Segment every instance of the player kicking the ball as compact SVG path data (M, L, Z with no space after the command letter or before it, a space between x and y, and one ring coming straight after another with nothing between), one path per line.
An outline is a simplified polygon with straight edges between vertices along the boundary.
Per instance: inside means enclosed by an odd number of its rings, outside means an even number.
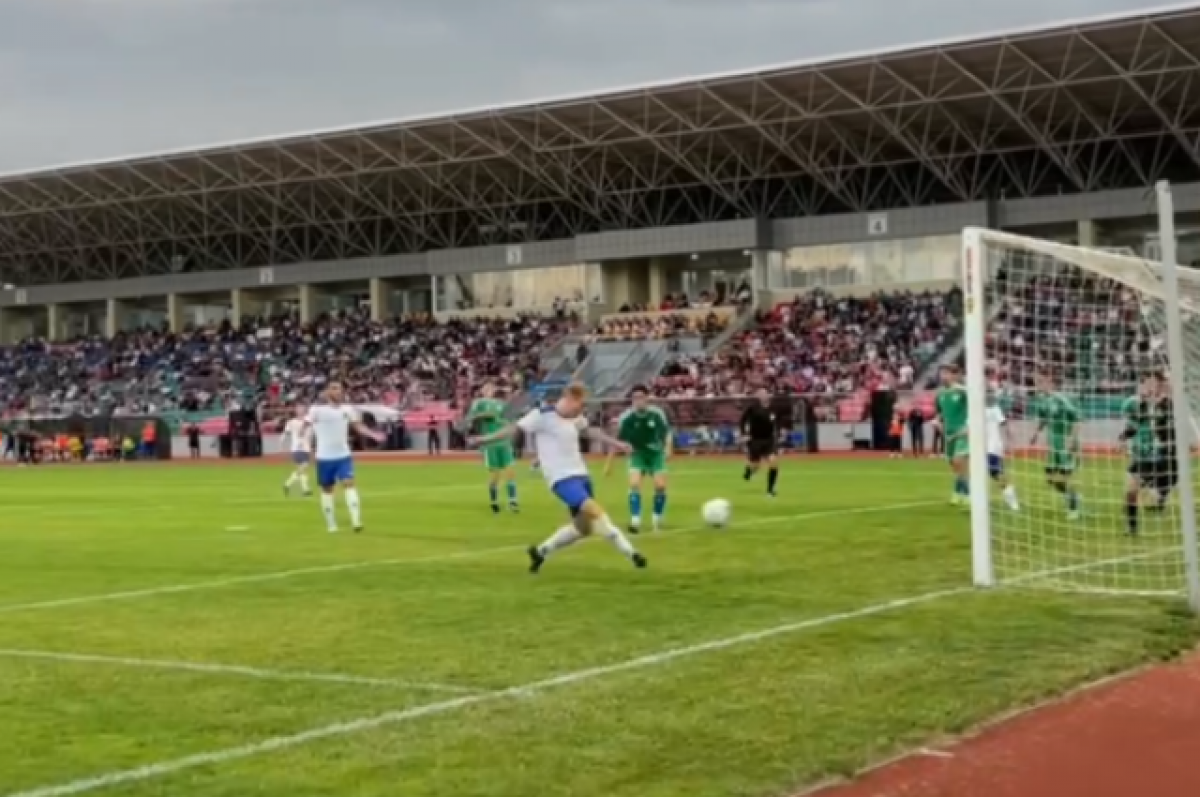
M489 497L492 511L498 514L501 509L499 501L499 483L502 477L505 481L508 507L514 513L519 511L514 468L515 457L512 440L506 439L481 447L486 467L489 472ZM496 398L496 385L489 380L482 385L481 396L473 402L467 416L468 428L473 429L478 427L481 433L486 435L500 430L504 425L505 403Z
M312 433L306 422L304 408L296 407L295 416L287 422L283 431L283 435L289 448L294 469L283 485L284 497L290 496L293 485L299 484L303 495L310 496L311 492L308 480L308 470L312 447Z
M566 506L572 518L571 523L561 527L540 545L529 547L530 572L537 573L550 555L594 534L608 540L638 568L645 568L648 562L633 546L595 499L589 473L580 448L580 435L586 431L593 441L623 451L630 451L628 445L596 428L590 428L582 415L586 391L581 385L573 384L565 389L561 397L553 407L543 407L532 410L517 422L491 434L472 439L474 445L486 445L511 438L518 428L527 435L535 435L536 452L543 473L552 493Z
M334 492L340 484L355 533L363 531L360 498L355 485L353 463L349 437L350 430L378 442L385 438L362 425L353 408L343 403L343 389L339 383L331 382L326 391L326 404L313 406L304 419L316 438L316 474L321 493L320 504L330 534L338 531L335 508Z
M1015 488L1010 481L1004 467L1004 457L1009 435L1006 417L996 401L994 396L986 410L986 434L988 469L990 477L1001 489L1005 504L1013 511L1019 511L1019 505Z
M667 502L667 460L671 453L672 435L670 424L662 409L649 403L649 390L639 384L632 391L633 406L619 417L617 437L632 448L629 465L629 491L630 532L636 534L640 532L642 508L642 484L645 477L653 480L655 490L652 511L652 527L655 532L660 529ZM608 476L615 452L610 452L603 472Z
M1072 482L1079 463L1080 442L1078 436L1078 426L1082 416L1078 407L1072 399L1058 389L1053 376L1046 371L1036 375L1035 383L1037 391L1032 415L1040 422L1030 443L1036 444L1043 430L1047 432L1047 447L1045 465L1045 475L1049 485L1064 496L1068 519L1077 520L1080 516L1080 496Z
M949 364L941 368L941 388L936 396L935 405L945 442L945 454L954 478L954 485L951 504L959 505L967 503L969 495L968 466L969 443L968 436L968 403L967 392L961 381L961 371L957 365Z

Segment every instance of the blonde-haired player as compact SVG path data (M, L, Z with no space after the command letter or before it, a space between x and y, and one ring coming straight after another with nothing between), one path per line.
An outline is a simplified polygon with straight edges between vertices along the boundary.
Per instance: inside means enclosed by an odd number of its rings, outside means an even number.
M1003 498L1009 509L1019 511L1019 504L1017 494L1005 470L1004 461L1006 446L1009 434L1006 416L994 398L990 402L985 414L986 434L986 446L989 474L1001 489Z
M595 498L589 472L580 448L580 436L584 433L597 442L625 452L629 452L629 446L599 429L589 426L582 414L587 391L581 384L571 384L553 406L535 408L518 421L492 434L472 439L473 445L485 445L509 438L519 429L533 437L539 464L551 491L568 509L573 522L559 528L542 544L528 548L531 572L536 574L551 554L594 534L608 540L637 567L644 568L648 561L637 551Z
M299 484L303 495L312 496L308 479L308 471L312 450L312 431L305 419L305 409L299 406L295 409L295 416L286 422L283 433L294 468L282 487L285 497L290 496L293 485Z

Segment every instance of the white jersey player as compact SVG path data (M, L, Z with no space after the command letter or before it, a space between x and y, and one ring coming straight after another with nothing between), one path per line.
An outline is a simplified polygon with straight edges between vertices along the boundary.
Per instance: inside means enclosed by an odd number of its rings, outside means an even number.
M645 567L648 561L636 550L595 499L589 472L580 448L580 435L586 431L593 439L622 451L629 451L629 446L596 428L590 428L582 414L586 392L582 386L574 384L565 389L563 395L553 407L545 406L533 409L516 423L493 434L473 439L474 445L485 444L511 437L518 428L533 439L538 463L551 491L568 509L572 522L560 528L540 545L529 547L530 571L536 574L550 555L594 533L610 541L639 568Z
M330 534L338 531L334 500L334 489L341 484L354 531L362 532L361 504L354 480L354 470L349 435L351 430L376 441L381 441L383 437L364 426L353 408L343 403L343 393L341 385L335 382L330 384L326 391L327 404L311 407L304 421L314 434L316 442L316 469L318 484L321 490L321 506Z
M989 475L1001 487L1004 500L1007 506L1014 511L1020 509L1015 488L1009 480L1004 465L1006 442L1008 433L1007 420L1001 408L994 403L987 407L985 418L986 434L985 438Z
M297 406L295 417L286 422L282 435L294 467L293 471L283 485L284 497L290 496L292 487L298 483L304 496L312 495L308 480L308 470L312 449L312 432L305 419L305 410Z

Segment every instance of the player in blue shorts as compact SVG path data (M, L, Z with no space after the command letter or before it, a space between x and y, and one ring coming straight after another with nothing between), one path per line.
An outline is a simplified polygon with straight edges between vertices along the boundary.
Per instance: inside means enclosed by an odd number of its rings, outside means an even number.
M383 437L362 424L353 408L343 403L343 389L339 383L333 382L326 389L326 404L313 406L305 418L316 439L316 474L321 493L321 506L329 533L338 533L335 508L334 491L340 484L355 533L363 531L361 504L354 480L354 470L349 435L351 429L367 438L382 442Z
M487 445L510 437L519 429L534 438L539 463L551 491L568 509L573 521L559 529L540 545L529 547L530 571L536 574L551 554L594 534L608 540L638 568L645 568L648 562L632 545L619 527L615 525L595 498L589 472L580 449L580 435L585 432L595 441L627 453L630 447L599 429L589 428L583 413L586 391L581 385L573 384L566 388L554 407L540 407L531 411L516 424L511 424L492 434L472 439L473 445Z
M305 496L311 495L308 477L308 472L312 448L312 434L305 417L303 408L297 407L295 416L287 422L283 431L283 436L290 452L290 458L294 468L282 487L285 497L290 495L293 485L299 484L302 492Z

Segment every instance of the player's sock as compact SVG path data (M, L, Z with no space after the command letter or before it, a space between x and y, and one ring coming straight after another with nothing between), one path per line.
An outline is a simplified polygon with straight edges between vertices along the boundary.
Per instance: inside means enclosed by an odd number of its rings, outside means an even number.
M495 512L499 512L498 491L498 486L494 483L489 483L489 499L491 508Z
M1127 496L1125 508L1126 512L1128 531L1132 536L1138 534L1139 516L1138 495L1131 496Z
M777 479L778 481L778 468L773 467L768 470L767 489L768 494L773 495L775 494Z
M297 480L297 474L294 472L290 474L284 485L285 489L290 489Z
M607 516L603 516L596 521L596 530L600 536L608 540L623 554L632 560L637 556L637 552L629 540L619 528L613 524Z
M1073 489L1065 489L1065 498L1068 510L1068 512L1073 513L1078 512L1080 502L1078 492Z
M962 477L955 477L955 494L963 498L967 498L969 495L969 489L967 480Z
M337 525L334 500L333 494L322 492L321 497L321 508L327 524L327 529L331 532L337 532Z
M558 529L537 548L538 554L545 559L554 552L572 545L582 537L574 525L569 524Z
M1019 504L1016 491L1014 486L1010 484L1003 489L1002 494L1007 506L1014 511L1019 509Z
M358 529L362 529L361 506L359 495L356 488L346 488L344 491L344 498L350 514L353 528Z
M642 497L639 489L631 489L628 500L630 517L630 524L632 528L636 528L640 526L641 520L642 508L641 503Z
M307 474L306 473L302 473L299 478L301 489L305 495L309 495L311 491L310 490Z
M746 466L744 470L744 474L743 476L744 480L749 481L754 474L755 470L751 466Z
M667 495L665 489L656 489L653 501L653 521L656 529L661 523L667 502Z
M508 502L510 507L516 507L518 504L517 485L515 481L510 480L506 484L506 490Z

